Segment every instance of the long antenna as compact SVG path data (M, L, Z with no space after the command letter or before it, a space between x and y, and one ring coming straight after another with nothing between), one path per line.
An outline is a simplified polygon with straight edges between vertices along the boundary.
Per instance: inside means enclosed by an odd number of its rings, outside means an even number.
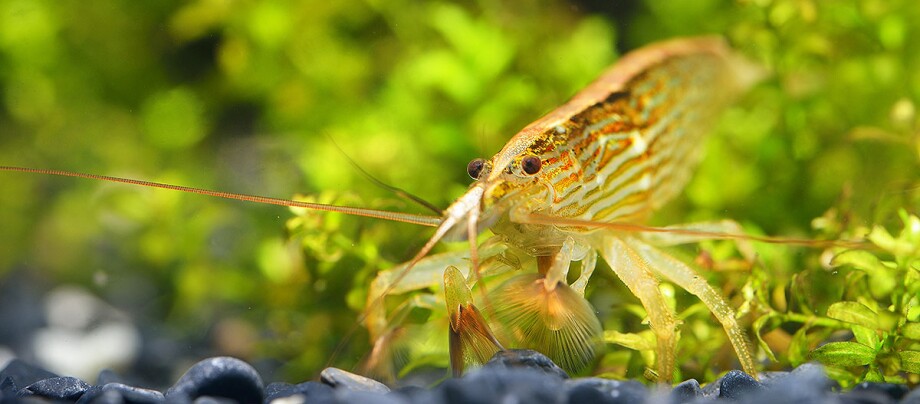
M526 223L562 226L572 226L592 228L606 228L628 232L649 233L665 233L705 237L711 239L744 240L774 244L788 244L812 247L832 247L865 248L871 245L863 241L833 240L819 240L749 235L687 229L649 226L629 223L615 222L600 222L551 216L533 213L524 218Z
M10 166L0 166L0 171L29 173L73 177L156 188L242 201L283 206L296 207L320 211L334 212L346 214L435 227L442 223L442 218L438 216L433 216L386 211L362 208L340 206L306 202L284 199L225 192L139 180L108 176L47 169L38 169Z
M441 214L442 210L422 198L400 188L385 183L366 171L345 152L343 148L339 145L331 135L327 134L326 135L330 141L342 155L352 166L355 169L375 185L379 187L394 193L398 196L408 199L430 210L436 214Z

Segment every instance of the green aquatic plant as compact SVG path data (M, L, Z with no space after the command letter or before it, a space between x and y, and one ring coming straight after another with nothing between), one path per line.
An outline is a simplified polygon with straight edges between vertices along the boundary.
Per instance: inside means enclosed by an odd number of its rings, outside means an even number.
M402 211L424 210L368 183L327 140L331 135L366 171L444 207L470 183L464 168L472 158L491 154L517 130L565 100L624 52L663 38L722 33L736 49L771 70L771 75L728 112L704 145L706 156L684 193L653 219L660 225L722 219L738 219L746 233L844 241L866 236L876 247L854 251L755 244L751 261L732 242L715 241L673 251L704 270L708 283L719 286L760 348L758 360L765 369L780 369L814 359L828 364L840 381L877 380L916 382L916 341L916 261L911 261L909 232L920 205L920 58L919 5L909 0L861 0L834 4L807 0L586 2L525 1L521 3L433 1L420 6L403 1L282 2L237 3L203 0L177 4L143 3L121 0L88 3L0 0L0 164L117 175L278 197L302 193L317 201ZM180 341L248 359L270 358L292 382L316 373L334 356L339 367L355 367L372 347L355 325L373 275L408 259L429 234L419 228L335 215L299 216L281 210L84 182L3 174L0 178L0 277L26 272L52 284L79 284ZM640 377L654 361L643 310L618 281L604 274L590 284L587 291L602 320L608 347L588 372L614 377ZM678 356L681 377L709 380L736 365L718 323L690 296L664 283L661 288L683 321ZM437 324L440 307L408 311L408 337L396 356L403 373L428 366L447 367L445 324Z

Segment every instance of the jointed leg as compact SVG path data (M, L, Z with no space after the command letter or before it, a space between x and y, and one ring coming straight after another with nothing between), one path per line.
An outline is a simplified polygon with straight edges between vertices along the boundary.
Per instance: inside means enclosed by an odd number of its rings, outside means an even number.
M756 371L745 333L735 319L733 309L716 290L691 268L682 262L668 255L645 243L635 239L627 239L626 243L634 250L658 273L696 296L704 303L720 322L725 330L737 354L744 371L756 377Z
M577 280L571 284L571 288L576 292L583 296L588 282L596 267L597 257L597 251L592 249L584 259L581 264L581 272Z
M560 283L565 283L569 269L571 265L575 241L569 236L563 243L559 251L552 257L550 268L537 268L544 276L545 286L549 292Z
M657 355L659 380L668 381L672 380L675 363L677 334L676 333L677 321L659 289L659 282L647 262L639 254L617 237L604 237L603 242L602 255L616 274L640 301L647 311L650 327L657 338Z

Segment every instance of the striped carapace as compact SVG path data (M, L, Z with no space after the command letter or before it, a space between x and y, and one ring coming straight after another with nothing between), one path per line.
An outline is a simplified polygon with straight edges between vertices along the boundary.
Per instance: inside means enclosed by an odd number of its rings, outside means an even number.
M379 299L386 295L420 288L444 278L450 324L452 366L457 374L469 359L481 361L505 345L538 349L568 369L583 368L594 354L600 340L600 324L583 294L599 254L647 309L651 329L657 337L658 376L669 381L674 370L677 321L658 288L660 276L700 297L723 325L745 371L755 372L745 335L726 301L691 268L635 236L595 224L616 222L639 223L681 191L699 158L701 142L720 112L758 77L759 69L733 54L722 39L709 37L675 40L646 47L627 55L568 102L520 131L491 160L474 160L467 169L476 179L466 193L447 209L436 233L412 261L378 276L369 293L366 324L379 347L387 341L391 329ZM452 290L476 283L486 270L479 268L480 259L504 249L514 249L536 258L537 273L513 276L483 299L497 332L493 332L467 292ZM489 241L490 252L480 254L473 240L468 255L444 254L422 259L434 244L455 227L472 240L487 227L497 236ZM582 260L580 278L570 285L566 281L569 265ZM461 265L470 260L472 269L462 280L460 271L442 269L450 265Z

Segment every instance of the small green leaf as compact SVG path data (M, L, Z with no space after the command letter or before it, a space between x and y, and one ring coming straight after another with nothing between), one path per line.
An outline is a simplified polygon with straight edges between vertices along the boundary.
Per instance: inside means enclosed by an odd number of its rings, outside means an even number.
M764 327L768 321L775 317L772 315L766 315L756 319L752 325L758 344L763 350L773 363L778 361L775 355L772 350L762 336Z
M853 342L832 342L815 349L812 353L812 357L817 360L825 364L845 367L866 365L870 363L875 359L876 353L873 349L864 345Z
M914 322L920 322L920 306L913 306L907 309L907 321Z
M875 226L871 232L869 236L870 241L871 241L878 246L886 250L891 251L897 248L897 241L887 230L880 226Z
M899 353L901 361L901 367L904 371L917 374L920 374L920 351L903 351Z
M876 256L865 250L847 250L835 256L831 262L831 266L836 267L846 265L850 265L857 269L861 270L870 274L880 272L884 272L888 270Z
M870 241L885 250L899 257L915 257L920 256L920 223L920 219L916 216L910 215L902 209L899 213L904 223L904 228L901 233L897 238L893 237L887 230L880 226L875 226L868 237Z
M827 316L841 321L869 328L874 330L879 328L878 314L860 302L838 302L831 305L827 311Z
M836 381L840 383L842 388L846 389L851 387L858 382L862 381L860 377L846 369L841 368L832 366L828 366L824 369L829 378Z
M808 343L808 332L811 327L810 325L806 323L798 330L795 333L791 339L787 354L790 362L796 366L807 361Z
M874 330L869 328L856 325L852 325L851 329L857 342L863 345L871 347L875 347L879 345L879 340L878 333Z
M877 368L871 367L865 374L862 381L878 383L884 382L884 377Z
M908 382L905 378L900 375L885 375L884 378L883 382L893 384L901 384L903 385L908 383Z
M849 250L835 256L831 263L834 267L846 265L850 265L857 269L866 273L869 277L870 288L874 297L881 297L889 295L893 289L897 286L897 280L894 269L888 267L874 255L865 250Z
M639 351L646 350L654 350L655 346L654 343L641 335L632 333L622 333L614 331L604 331L604 342L617 344L627 348Z
M913 322L909 322L904 324L901 328L901 335L907 338L916 340L920 340L920 323Z

